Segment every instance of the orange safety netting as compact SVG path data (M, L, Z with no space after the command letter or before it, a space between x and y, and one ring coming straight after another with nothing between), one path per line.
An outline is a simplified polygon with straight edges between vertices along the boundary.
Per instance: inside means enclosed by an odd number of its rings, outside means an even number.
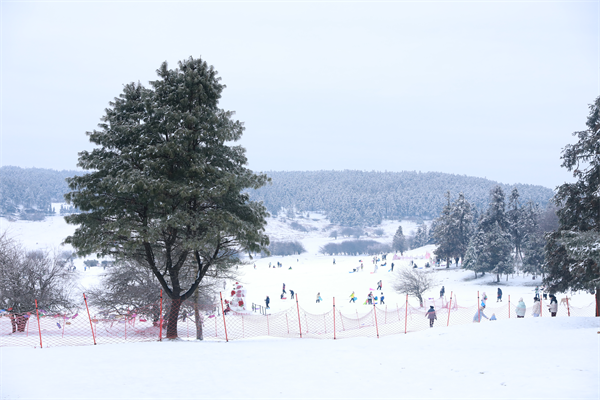
M434 306L437 318L434 322L434 327L473 323L493 316L497 319L516 319L516 302L489 303L481 312L477 306L463 307L454 299L425 299L423 307L415 307L407 301L403 304L368 306L367 311L343 313L334 307L324 314L312 314L302 308L297 302L287 310L263 314L255 312L245 313L227 312L223 315L221 307L200 310L190 302L182 303L179 314L177 333L180 338L196 338L196 314L205 339L230 340L258 337L337 339L355 337L377 337L429 329L429 319L425 316L430 305ZM168 313L170 302L166 300L143 308L133 309L125 314L120 314L99 310L85 308L70 314L49 313L41 309L18 313L5 311L0 314L0 346L26 346L39 347L85 345L150 341L156 341L166 337ZM580 316L592 317L596 315L596 304L592 303L585 307L574 307L565 302L558 305L557 317ZM542 319L551 317L548 307L550 301L541 299ZM525 318L531 318L532 305L528 305Z

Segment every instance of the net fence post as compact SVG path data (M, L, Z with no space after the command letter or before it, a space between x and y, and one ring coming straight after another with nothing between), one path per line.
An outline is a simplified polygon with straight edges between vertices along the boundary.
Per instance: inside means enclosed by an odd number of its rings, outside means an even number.
M334 340L336 340L336 329L335 316L336 318L335 311L335 297L333 297L333 326Z
M377 319L376 310L376 306L374 303L373 308L374 306L374 312L375 324L376 328L377 338L379 338L378 326Z
M407 332L407 319L408 303L408 294L406 295L405 312L405 335Z
M220 293L221 311L223 319L225 334L226 342L228 342L228 337L226 325L225 316L223 306L222 292L218 292Z
M37 300L36 298L35 300L36 313L38 324L38 328L40 343L40 348L43 348L42 342L41 329L39 314Z
M451 290L450 303L449 301L448 313L448 317L447 326L449 326L450 314L451 310L452 298L453 293Z
M83 293L84 300L86 307L87 312L91 330L93 338L94 345L96 345L95 335L92 323L88 305L86 295L85 297L85 293Z
M298 298L298 294L296 294L295 297L297 306L298 320L299 324L299 328L300 338L302 338L301 320L300 317L299 309Z

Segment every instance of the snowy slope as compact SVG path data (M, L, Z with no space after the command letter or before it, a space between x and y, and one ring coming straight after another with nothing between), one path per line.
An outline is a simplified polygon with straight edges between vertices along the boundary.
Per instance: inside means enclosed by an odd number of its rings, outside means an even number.
M0 347L0 394L2 399L31 398L83 399L88 398L341 398L383 399L388 398L598 398L600 336L598 318L572 318L508 320L446 327L439 323L431 330L383 337L329 340L258 338L228 342L206 341L201 343L192 341L47 348ZM275 240L300 240L309 251L299 256L258 258L239 268L240 280L248 288L248 301L262 304L265 295L271 296L273 312L293 306L291 300L279 300L282 284L297 292L303 308L317 314L331 310L334 296L338 309L344 314L368 310L361 303L381 279L387 303L391 305L405 301L405 297L390 290L395 275L383 266L375 274L370 256L360 256L333 257L318 254L318 248L334 239L328 237L328 222L318 215L299 222L315 229L300 233L289 228L289 222L269 218L268 234ZM439 297L439 288L444 284L448 298L451 291L460 306L474 306L477 301L477 292L487 292L492 308L497 286L490 275L473 280L473 273L454 268L435 271L439 285L424 297ZM42 222L0 220L0 227L30 248L56 248L73 229L59 215ZM535 282L529 277L516 276L500 283L507 301L508 294L515 301L522 295L530 306ZM99 268L83 271L83 260L77 259L81 290L98 282L104 272ZM425 254L433 252L433 245L407 252L422 269ZM377 240L390 242L399 222L387 221L382 226L386 234ZM577 306L586 306L594 300L590 294L574 293L571 302ZM408 260L393 261L389 254L387 264L395 263L395 270L409 267ZM405 234L415 229L416 223L402 222ZM352 290L359 298L358 304L347 304ZM365 269L357 273L348 273L360 264L361 259ZM317 292L323 297L323 303L314 303ZM284 268L268 268L279 260ZM189 359L190 367L180 368Z
M170 342L39 349L27 348L1 348L1 398L70 399L180 399L287 399L291 398L352 399L422 398L435 399L597 399L600 394L598 383L598 352L599 348L598 321L594 318L570 318L527 319L435 328L423 332L372 339L362 338L339 340L283 339L264 338L228 342Z

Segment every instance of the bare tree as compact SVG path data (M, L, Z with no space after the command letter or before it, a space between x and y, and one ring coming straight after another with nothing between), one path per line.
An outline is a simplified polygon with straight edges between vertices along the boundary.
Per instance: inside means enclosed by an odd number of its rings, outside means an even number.
M392 284L392 288L399 293L404 293L418 298L421 306L423 306L423 293L433 288L437 283L435 279L431 273L421 271L414 269L400 269L396 275L395 279Z
M23 332L26 324L26 313L34 309L36 299L39 308L49 312L69 312L78 306L73 291L76 274L67 267L65 259L57 255L43 250L29 251L25 250L21 245L7 236L5 231L0 237L0 307L8 312L11 320L13 332Z
M108 267L99 285L88 291L88 297L91 304L101 310L103 314L114 313L120 315L130 315L134 312L139 315L143 315L158 323L160 316L160 311L158 305L161 286L154 273L141 262L135 261L120 261ZM181 318L193 317L196 327L196 336L199 341L203 339L200 311L213 309L220 285L223 280L238 280L238 275L231 265L223 265L217 267L207 275L189 301L181 305ZM189 263L182 268L181 282L185 284L192 282L198 273L193 264ZM164 298L167 316L172 302Z

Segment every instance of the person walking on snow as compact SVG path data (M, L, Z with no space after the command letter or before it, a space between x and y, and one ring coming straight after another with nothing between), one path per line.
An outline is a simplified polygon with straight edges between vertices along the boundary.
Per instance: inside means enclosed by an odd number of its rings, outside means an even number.
M445 293L445 288L443 285L440 291L440 298L443 298Z
M534 301L532 313L533 317L539 317L541 313L541 305L540 300L537 296L536 298L535 296Z
M269 305L270 301L270 299L268 295L267 294L265 301L266 305L266 309L270 309Z
M384 296L382 291L381 293L380 300L380 304L383 304L381 305L385 304L384 301Z
M519 300L519 301L515 310L516 314L517 314L517 318L524 318L526 311L526 306L524 302L522 296Z
M497 295L497 302L502 302L502 292L501 288L498 288Z
M284 282L283 284L283 290L282 291L285 295L287 293L286 290L286 286Z
M373 303L373 297L374 297L371 291L368 295L367 301L369 305L372 305Z
M380 280L377 284L377 289L375 290L381 290L382 288L382 281Z
M481 303L481 307L484 308L486 307L487 300L488 298L485 292L484 291L482 296Z
M391 271L392 273L394 268L394 264L392 261L391 266Z
M319 293L318 291L316 299L316 303L320 303L322 299L320 295L320 291Z
M350 301L348 302L355 302L356 298L355 296L355 292L353 291L350 297Z
M430 327L433 327L434 323L434 319L435 321L437 318L435 310L433 306L430 306L430 308L425 315L429 320Z
M478 309L473 318L473 322L475 322L479 323L481 321L481 317L482 318L490 319L484 314L483 309L484 311L483 307L482 307Z
M550 312L552 317L556 317L558 307L558 303L556 298L555 295L550 295L551 300L550 301L549 312Z
M295 291L291 290L290 289L291 299L294 299L294 292Z

